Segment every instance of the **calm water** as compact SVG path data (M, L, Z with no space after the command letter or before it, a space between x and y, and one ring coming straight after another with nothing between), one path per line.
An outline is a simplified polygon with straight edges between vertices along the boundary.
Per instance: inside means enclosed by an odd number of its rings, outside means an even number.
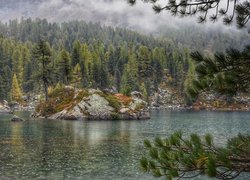
M53 180L60 179L155 179L149 175L140 173L138 161L145 152L142 145L143 139L147 138L151 139L157 136L165 137L177 130L182 130L185 135L193 132L202 135L206 133L214 134L216 143L221 145L225 143L226 139L236 135L240 132L250 134L250 112L174 112L160 111L158 112L152 112L152 119L148 121L58 121L31 119L28 113L19 113L20 116L26 119L26 122L16 123L10 122L11 115L0 115L0 179L49 179ZM250 179L250 174L245 174L238 179ZM205 177L200 177L197 179L205 179Z

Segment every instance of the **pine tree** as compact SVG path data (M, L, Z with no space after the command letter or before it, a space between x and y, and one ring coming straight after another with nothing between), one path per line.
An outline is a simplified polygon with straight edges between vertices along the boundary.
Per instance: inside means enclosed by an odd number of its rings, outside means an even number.
M81 75L81 68L79 64L75 64L77 65L75 66L72 74L72 79L71 83L73 84L75 88L80 88L82 80Z
M103 89L108 87L109 85L108 75L108 71L105 65L103 63L100 67L100 88L102 88Z
M193 82L196 78L195 71L195 66L193 62L189 59L188 64L189 64L188 66L188 70L184 84L184 91L186 98L187 104L191 104L195 99L198 94L198 92L194 85L193 87Z
M79 41L75 41L73 46L72 59L71 63L72 67L74 67L80 62L81 58L81 45Z
M121 84L121 92L127 95L130 95L131 91L134 91L139 89L138 72L138 66L136 60L136 55L134 54L130 54L129 56L129 60L127 64L126 64L122 75Z
M21 83L23 82L23 73L24 69L23 64L23 59L21 51L21 49L22 48L18 47L17 48L14 52L12 58L13 62L12 60L12 68L13 72L15 72L18 78L18 82Z
M114 78L115 78L114 83L116 88L120 93L121 87L121 73L117 68L115 71Z
M61 79L64 84L68 85L70 81L71 77L72 70L71 66L71 62L69 53L65 50L62 50L60 56L59 67L59 71L61 75Z
M144 82L143 82L140 87L140 91L142 92L144 100L146 100L148 103L149 99L149 94L146 86Z
M12 85L11 92L12 100L19 102L21 101L22 94L17 78L16 74L15 73L12 79Z
M2 69L1 81L0 86L1 92L0 96L1 100L11 100L11 95L10 91L11 91L12 72L10 68L8 67L10 66L7 66Z
M0 76L0 100L4 100L5 99L6 93L4 85L4 81L1 75Z
M140 80L142 80L146 78L149 78L151 75L152 70L151 65L151 56L149 50L146 46L141 46L138 51L138 59L137 57L138 65L138 71Z
M34 87L33 74L32 64L31 61L28 61L26 64L25 68L24 68L23 89L23 90L25 93L30 92L32 91Z
M88 87L88 86L91 87L93 83L92 68L93 60L93 56L91 52L90 53L89 48L87 44L82 44L81 51L81 56L79 65L80 65L81 70L82 82L83 86Z
M46 102L48 99L48 87L51 80L52 69L51 62L52 62L51 58L52 54L51 49L49 45L45 40L41 39L34 49L33 54L38 63L37 66L37 73L35 76L37 79L42 81L43 85L44 92Z

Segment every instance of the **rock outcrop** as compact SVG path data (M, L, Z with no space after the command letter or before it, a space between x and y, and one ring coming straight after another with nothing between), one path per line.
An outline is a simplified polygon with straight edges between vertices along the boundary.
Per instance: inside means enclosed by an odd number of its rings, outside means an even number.
M138 97L131 97L120 94L105 93L99 90L95 90L91 89L87 90L77 90L70 87L66 87L61 90L56 90L56 93L52 92L50 96L50 100L48 102L40 104L36 109L35 113L33 113L33 117L53 119L75 120L79 119L96 120L117 120L121 119L123 120L127 120L138 119L136 120L145 119L149 119L150 117L149 111L147 107L147 103Z
M0 113L11 113L11 110L9 106L8 107L8 102L6 101L2 102L4 103L0 103Z

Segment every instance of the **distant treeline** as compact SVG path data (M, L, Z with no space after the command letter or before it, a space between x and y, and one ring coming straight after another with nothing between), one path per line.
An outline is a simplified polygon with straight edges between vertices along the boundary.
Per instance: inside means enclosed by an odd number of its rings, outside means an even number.
M106 27L99 24L88 23L81 21L74 21L60 24L56 23L50 23L44 19L24 19L19 22L17 20L13 20L6 24L0 23L0 100L16 100L16 92L12 89L20 86L20 94L35 93L41 92L42 84L37 80L39 70L41 66L35 50L41 40L46 41L51 55L49 57L50 78L49 85L54 86L58 83L80 87L95 88L105 89L114 86L120 92L128 94L132 91L137 90L143 92L146 97L156 91L161 83L167 81L182 92L185 92L185 87L194 77L194 67L189 57L189 49L185 48L185 44L176 43L176 39L177 35L160 39L155 38L152 36L142 35L136 32L129 30L120 28ZM221 43L229 40L220 38ZM193 39L194 43L197 40Z

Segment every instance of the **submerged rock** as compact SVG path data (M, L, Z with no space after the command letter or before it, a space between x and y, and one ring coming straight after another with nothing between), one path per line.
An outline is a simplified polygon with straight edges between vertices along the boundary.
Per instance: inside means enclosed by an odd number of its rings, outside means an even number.
M131 97L120 94L105 93L99 90L90 89L88 90L78 90L74 89L64 88L64 89L57 91L57 93L50 96L50 100L45 103L41 103L36 109L35 113L33 113L33 117L54 119L75 120L79 119L98 120L116 120L121 119L125 120L140 119L150 119L150 115L149 111L147 107L147 103L138 97Z
M21 122L25 120L21 118L15 115L14 115L12 119L10 120L13 122Z

